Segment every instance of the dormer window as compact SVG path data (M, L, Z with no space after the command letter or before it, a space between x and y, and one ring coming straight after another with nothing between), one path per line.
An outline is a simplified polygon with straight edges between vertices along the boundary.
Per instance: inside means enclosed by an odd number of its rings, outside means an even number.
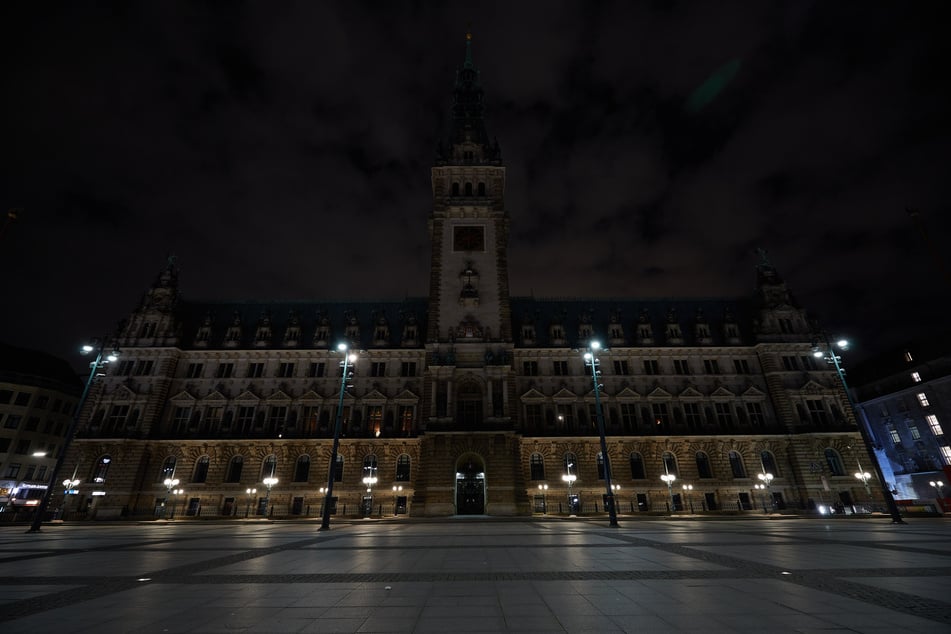
M197 343L207 343L210 337L210 327L206 326L201 326L196 334L195 341Z
M314 340L315 345L325 345L329 339L330 335L328 326L322 326L324 325L318 327L315 333Z
M285 334L285 344L290 345L296 345L300 338L300 329L297 327L289 327Z
M258 328L255 336L255 340L257 344L265 343L269 340L271 336L271 332L269 327L264 326Z
M527 343L534 341L535 337L535 330L534 326L523 326L522 331L522 337L524 342Z

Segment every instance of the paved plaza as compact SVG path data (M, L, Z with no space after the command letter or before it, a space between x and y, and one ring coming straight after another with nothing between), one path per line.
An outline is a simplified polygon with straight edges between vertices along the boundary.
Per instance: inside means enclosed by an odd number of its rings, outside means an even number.
M701 630L719 632L951 632L951 522L940 519L910 519L906 525L893 525L885 519L680 519L628 520L612 530L604 519L526 519L507 521L477 519L356 521L336 523L331 531L318 532L316 523L252 521L244 522L90 523L44 527L41 534L25 534L23 525L0 527L0 631L17 632L654 632Z

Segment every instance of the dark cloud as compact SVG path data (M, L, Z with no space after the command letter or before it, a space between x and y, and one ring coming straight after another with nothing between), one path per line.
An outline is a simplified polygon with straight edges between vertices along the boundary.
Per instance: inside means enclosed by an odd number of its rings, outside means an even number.
M4 282L3 339L67 356L77 340L100 331L133 308L170 251L179 255L184 293L192 299L390 297L427 294L430 166L446 124L455 70L462 61L464 30L472 23L475 58L488 99L488 131L503 146L512 232L510 263L512 292L548 296L717 296L750 292L757 247L766 247L801 302L832 327L864 337L868 349L945 324L931 303L949 289L904 208L917 207L935 241L951 229L946 155L951 129L940 61L949 57L942 4L683 2L483 2L476 11L450 4L99 3L40 9L7 2L0 18L7 67L3 205L25 209L0 243Z

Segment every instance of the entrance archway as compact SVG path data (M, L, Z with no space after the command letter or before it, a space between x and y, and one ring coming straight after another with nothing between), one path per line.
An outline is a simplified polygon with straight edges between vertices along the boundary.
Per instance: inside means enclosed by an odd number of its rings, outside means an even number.
M474 454L468 454L461 457L456 463L455 488L456 514L461 515L481 515L485 513L485 466L482 458Z

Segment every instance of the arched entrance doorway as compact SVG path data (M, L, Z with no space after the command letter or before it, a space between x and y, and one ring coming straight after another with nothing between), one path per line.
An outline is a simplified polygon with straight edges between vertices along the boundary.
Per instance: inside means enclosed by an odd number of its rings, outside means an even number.
M468 454L461 457L456 463L456 491L455 498L456 514L461 515L480 515L485 513L485 470L484 461L478 456L474 454Z

